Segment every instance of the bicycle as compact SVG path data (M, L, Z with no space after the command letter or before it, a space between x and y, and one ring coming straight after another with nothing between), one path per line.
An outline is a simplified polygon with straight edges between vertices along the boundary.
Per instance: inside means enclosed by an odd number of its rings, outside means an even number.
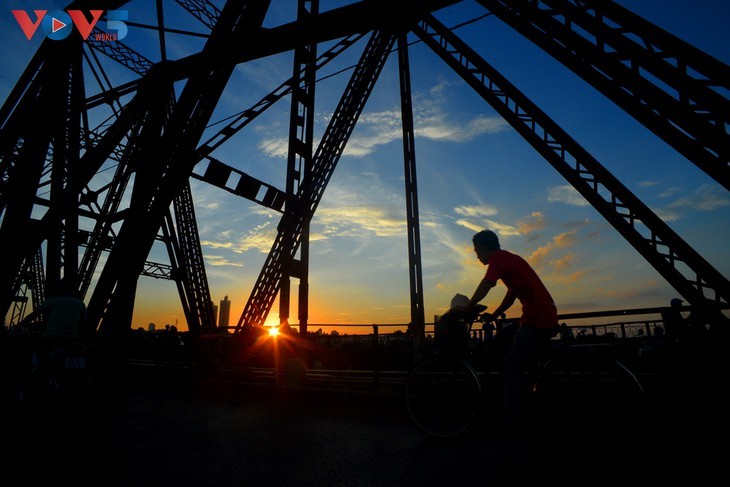
M501 404L502 389L501 354L493 349L481 347L471 339L473 323L488 323L481 313L487 308L479 306L471 316L463 316L459 325L462 337L450 348L438 350L413 367L406 378L405 397L409 416L421 430L434 437L447 438L458 436L470 429L482 412L497 413ZM574 422L604 421L624 412L629 407L639 407L644 390L638 378L624 362L619 345L608 343L568 343L552 339L549 349L544 352L529 375L527 396L528 418L536 422L549 422L567 418ZM494 324L499 331L504 322Z

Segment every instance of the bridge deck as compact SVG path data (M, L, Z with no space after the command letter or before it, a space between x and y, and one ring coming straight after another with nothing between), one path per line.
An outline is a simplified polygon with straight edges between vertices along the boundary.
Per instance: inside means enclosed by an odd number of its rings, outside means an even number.
M187 373L151 373L147 368L132 368L87 395L70 398L51 406L46 404L5 415L5 445L12 447L4 462L7 478L22 478L30 485L49 477L76 485L315 486L332 485L415 486L438 485L525 485L534 480L570 484L631 480L632 485L673 479L682 474L693 475L696 485L708 484L720 457L708 445L715 415L699 413L699 402L675 391L654 396L650 409L636 413L641 421L625 428L607 428L599 424L576 426L558 422L523 436L508 438L495 435L485 425L456 440L436 441L426 437L409 422L400 394L352 388L284 388L261 382L234 380L230 377Z

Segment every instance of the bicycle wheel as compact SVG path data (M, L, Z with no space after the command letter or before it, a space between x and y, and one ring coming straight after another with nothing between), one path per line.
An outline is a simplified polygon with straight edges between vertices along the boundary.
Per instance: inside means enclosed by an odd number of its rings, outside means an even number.
M455 359L436 357L427 359L416 366L410 373L407 380L405 393L408 412L417 426L430 435L443 438L456 436L467 430L472 423L480 407L481 384L475 371L468 362Z
M628 424L641 412L641 405L644 395L643 387L631 370L620 361L615 359L571 362L550 361L545 364L532 390L543 410L553 419L575 424L606 425Z

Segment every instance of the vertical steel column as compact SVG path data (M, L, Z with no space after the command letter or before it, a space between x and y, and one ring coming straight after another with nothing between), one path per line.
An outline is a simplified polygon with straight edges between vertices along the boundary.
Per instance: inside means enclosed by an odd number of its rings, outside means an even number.
M84 101L84 91L82 65L82 39L78 36L72 36L47 61L52 67L56 81L49 87L56 102L54 110L50 113L53 151L52 160L50 205L60 210L52 223L47 243L47 275L49 290L53 294L60 290L58 286L63 282L63 291L67 292L78 289L78 201L82 186L78 182L79 160L81 133L80 129L82 105Z
M398 53L403 140L405 187L408 235L408 263L410 287L411 317L408 329L419 338L424 336L425 326L420 239L415 147L410 77L407 37L407 33L401 33L398 38Z
M290 217L282 219L282 224L289 225L285 232L287 241L283 244L291 249L296 245L293 237L296 229L291 227L301 220L296 216L307 211L298 196L301 183L311 166L312 157L317 50L316 43L298 47L295 51L293 75L291 81L292 95L288 151L285 212ZM298 308L299 328L301 336L306 336L308 316L309 223L309 219L304 219L299 250L300 259L297 261L293 256L284 262L280 293L280 307L279 316L281 324L287 323L290 315L291 277L299 278L299 291ZM305 22L312 16L319 14L319 0L298 0L298 21Z

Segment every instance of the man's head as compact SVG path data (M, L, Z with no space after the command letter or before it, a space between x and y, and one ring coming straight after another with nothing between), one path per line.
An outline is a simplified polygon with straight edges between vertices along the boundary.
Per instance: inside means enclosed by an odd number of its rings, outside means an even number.
M489 258L493 252L501 248L498 237L492 230L483 230L473 236L473 245L478 258L483 264L487 265L489 261Z

